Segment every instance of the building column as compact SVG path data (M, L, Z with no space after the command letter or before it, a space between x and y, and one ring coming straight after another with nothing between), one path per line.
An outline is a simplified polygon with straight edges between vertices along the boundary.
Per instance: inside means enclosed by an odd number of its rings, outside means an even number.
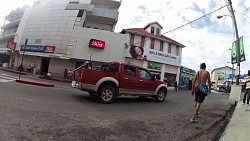
M161 74L160 79L161 77L161 81L164 81L165 71L166 65L164 64L162 64Z
M180 72L180 68L179 66L177 72L176 76L176 80L179 85Z
M80 26L83 27L84 27L86 16L86 9L85 11L84 9L83 14L81 18L81 20L80 23L81 21Z
M141 67L148 69L148 61L143 61L143 66Z

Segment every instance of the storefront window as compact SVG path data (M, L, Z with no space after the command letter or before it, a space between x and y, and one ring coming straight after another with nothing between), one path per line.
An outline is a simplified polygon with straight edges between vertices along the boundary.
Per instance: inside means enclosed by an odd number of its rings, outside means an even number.
M165 73L164 80L164 82L167 82L168 86L172 86L173 87L176 80L176 74Z

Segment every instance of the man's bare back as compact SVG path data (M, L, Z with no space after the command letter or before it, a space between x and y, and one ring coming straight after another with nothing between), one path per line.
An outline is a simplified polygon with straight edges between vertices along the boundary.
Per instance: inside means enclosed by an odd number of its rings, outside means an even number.
M196 87L199 83L208 84L209 85L209 89L211 90L211 86L210 73L204 69L200 69L196 74L194 79L194 83ZM199 79L198 76L198 72L199 74Z

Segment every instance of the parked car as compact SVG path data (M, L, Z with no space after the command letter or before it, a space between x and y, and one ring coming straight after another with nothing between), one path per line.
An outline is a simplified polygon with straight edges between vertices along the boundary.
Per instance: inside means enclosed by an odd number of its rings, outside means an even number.
M122 95L126 95L144 97L150 97L154 98L157 102L162 102L165 100L167 93L167 85L166 83L156 79L149 71L144 68L138 66L132 65L116 62L111 62L103 65L99 67L95 66L90 62L85 62L84 65L78 68L74 72L74 81L72 81L72 86L81 90L86 91L91 95L96 97L100 103L111 103L117 97Z
M221 92L230 93L231 91L232 81L228 80L224 81L222 84L218 84L216 90L216 91ZM240 80L239 85L242 86L242 90L243 92L244 88L245 81L241 81ZM232 83L235 85L236 83L237 82Z

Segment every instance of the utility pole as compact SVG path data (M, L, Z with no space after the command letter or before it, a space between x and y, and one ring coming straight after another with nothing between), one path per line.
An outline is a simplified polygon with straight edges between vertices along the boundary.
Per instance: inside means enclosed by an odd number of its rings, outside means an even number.
M232 5L232 1L230 0L228 0L229 4L229 9L230 7L229 11L231 15L233 21L234 29L235 27L236 41L236 55L237 53L236 58L237 66L236 71L239 71L235 73L238 75L236 77L236 85L239 85L240 67L240 53L239 42L239 38L237 25L235 16L234 11Z
M23 62L25 51L27 46L28 40L28 38L26 38L24 46L23 55L22 53L22 58L21 62L19 76L19 80L21 78L21 74L23 67Z

